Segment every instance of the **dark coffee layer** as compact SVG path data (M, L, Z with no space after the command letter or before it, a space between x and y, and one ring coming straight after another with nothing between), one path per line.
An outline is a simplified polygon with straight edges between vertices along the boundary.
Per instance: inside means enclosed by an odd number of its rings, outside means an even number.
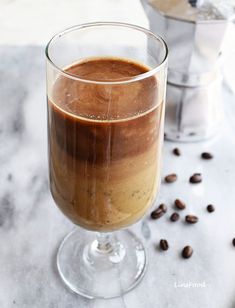
M160 115L158 111L154 110L151 112L136 118L118 122L99 122L83 120L61 112L57 107L51 105L51 116L52 136L59 146L66 151L67 154L77 159L85 160L88 162L96 164L105 164L108 160L115 161L119 159L130 157L141 154L150 148L154 144L158 134L156 127L156 118L160 121Z
M156 89L156 80L154 77L127 84L117 85L100 85L68 80L68 78L61 77L56 84L54 93L56 106L50 103L51 121L52 130L55 134L52 136L61 148L65 149L66 153L77 159L86 160L93 163L105 163L107 160L107 148L110 161L132 156L142 153L152 146L157 137L156 125L160 121L159 114L156 110L143 114L156 104L155 98ZM146 72L146 67L134 62L128 62L121 59L104 58L104 59L94 59L82 62L69 68L68 72L83 78L89 78L93 80L116 80L125 77L135 76ZM80 115L88 117L91 121L81 118ZM142 116L137 116L142 112ZM107 119L102 122L101 119Z

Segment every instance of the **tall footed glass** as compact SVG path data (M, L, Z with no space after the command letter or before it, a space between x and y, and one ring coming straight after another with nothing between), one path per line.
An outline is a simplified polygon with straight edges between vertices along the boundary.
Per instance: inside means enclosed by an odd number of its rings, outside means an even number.
M109 298L119 296L132 289L142 279L146 265L146 253L140 240L130 231L123 229L141 219L153 202L159 187L161 154L163 138L164 113L167 60L167 48L165 42L158 36L143 28L128 24L108 22L79 25L66 30L54 36L46 47L47 65L48 128L50 187L55 202L62 212L76 225L81 227L67 235L60 246L57 256L57 264L60 275L65 283L75 292L89 298Z

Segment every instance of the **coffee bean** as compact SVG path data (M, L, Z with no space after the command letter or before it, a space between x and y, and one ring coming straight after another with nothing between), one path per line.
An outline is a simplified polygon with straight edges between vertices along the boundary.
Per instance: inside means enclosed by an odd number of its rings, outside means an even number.
M198 222L198 217L194 215L188 215L185 217L185 221L188 223L193 224Z
M167 240L163 239L162 239L160 240L160 244L159 244L161 249L165 251L168 250L169 246Z
M159 207L165 214L167 211L167 206L166 205L162 203L162 204L159 205Z
M204 152L201 154L201 158L208 160L213 158L213 154L212 154L208 152Z
M170 183L172 183L176 181L177 179L177 175L173 173L168 175L165 177L165 182Z
M170 219L173 223L174 222L178 221L180 217L178 213L174 212L171 216Z
M179 156L181 155L181 152L179 148L174 148L172 152L173 152L174 155Z
M233 238L232 243L234 247L235 245L235 238Z
M191 257L193 253L193 250L191 246L185 246L182 251L182 257L186 259L187 259Z
M153 219L157 219L164 215L164 212L160 209L159 208L155 210L151 213L151 218Z
M215 211L215 207L211 204L210 203L207 207L207 211L210 213L214 212Z
M186 208L186 204L181 200L180 199L176 199L174 203L176 204L174 205L178 208L176 209L184 210Z
M151 214L151 218L153 219L157 219L161 217L165 214L167 210L167 206L164 204L160 204L158 208L154 210Z
M201 173L195 173L190 177L189 182L194 184L202 182L202 178Z

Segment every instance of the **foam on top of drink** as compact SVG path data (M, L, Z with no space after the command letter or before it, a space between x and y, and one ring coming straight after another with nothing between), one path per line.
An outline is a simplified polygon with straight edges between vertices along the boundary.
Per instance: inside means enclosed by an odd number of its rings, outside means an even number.
M78 80L63 76L59 77L54 87L52 102L59 108L73 116L82 117L97 121L101 121L120 120L135 117L152 110L161 102L156 102L156 94L157 80L155 76L151 76L131 83L98 84L94 81L121 81L148 72L150 68L138 62L123 58L103 57L99 58L89 58L74 64L65 69L66 72L82 79ZM83 82L83 79L95 82Z

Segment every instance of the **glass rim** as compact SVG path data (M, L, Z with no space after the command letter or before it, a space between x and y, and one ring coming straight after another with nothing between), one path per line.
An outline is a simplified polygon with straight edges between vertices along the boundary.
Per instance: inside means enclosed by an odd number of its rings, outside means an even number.
M87 83L108 85L113 84L124 84L144 79L152 76L159 71L160 71L167 61L168 57L168 48L166 43L162 37L158 35L143 27L128 23L118 22L92 22L90 23L85 23L73 26L66 29L55 34L49 41L46 46L45 50L45 54L47 59L51 65L63 75L68 78L82 82ZM139 74L135 76L128 77L123 80L105 81L100 81L89 79L85 79L77 76L68 72L63 68L60 67L54 63L50 56L50 47L52 43L64 35L70 32L86 28L100 27L101 26L109 26L124 27L134 29L144 33L149 36L150 36L156 40L160 41L164 49L165 53L162 61L157 65L152 68L148 71L144 73Z

